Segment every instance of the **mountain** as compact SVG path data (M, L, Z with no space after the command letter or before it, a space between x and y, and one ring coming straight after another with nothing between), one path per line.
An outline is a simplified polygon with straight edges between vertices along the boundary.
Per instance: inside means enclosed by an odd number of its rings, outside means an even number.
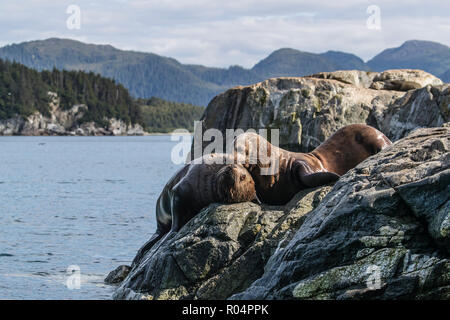
M388 69L398 68L411 69L420 69L433 74L439 77L450 69L450 47L436 42L416 40L412 40L404 42L400 47L387 49L386 49L366 63L373 71L382 71ZM448 77L447 80L442 79L448 82Z
M205 105L217 94L231 87L238 85L246 85L264 80L269 77L284 76L300 76L323 71L330 71L340 69L367 69L361 59L353 55L339 52L329 52L322 54L307 53L292 49L283 49L276 51L256 65L251 69L246 69L239 66L232 66L228 68L214 68L197 65L182 64L174 59L160 56L155 54L120 50L108 45L100 45L86 44L75 40L51 38L52 39L33 41L10 45L0 48L0 58L16 61L30 67L40 70L56 68L60 69L92 71L114 79L125 86L134 97L149 98L154 96L173 101L190 103L200 105Z
M284 48L276 51L255 65L252 69L264 79L282 76L303 76L324 71L331 71L347 69L352 69L367 70L368 68L361 59L351 54L335 51L331 51L321 54L317 54L299 51L294 49Z
M359 70L368 70L369 68L365 62L360 58L357 55L336 51L328 51L320 55L326 58L330 61L336 66L336 70L350 70L354 69Z
M10 45L0 48L0 58L16 61L34 69L40 70L56 68L61 69L91 71L113 79L128 89L131 95L137 98L145 98L158 97L166 100L205 106L216 95L231 87L255 83L272 77L289 76L302 76L327 71L355 69L381 71L389 69L408 68L421 69L438 76L444 77L444 81L449 81L450 59L450 47L434 42L413 40L407 41L400 47L385 50L366 63L361 59L353 54L335 51L328 51L320 54L305 52L289 48L278 49L249 69L238 66L232 66L225 68L206 67L201 65L183 64L172 58L160 56L152 53L119 50L109 45L86 44L75 40L51 38L46 40L39 40Z

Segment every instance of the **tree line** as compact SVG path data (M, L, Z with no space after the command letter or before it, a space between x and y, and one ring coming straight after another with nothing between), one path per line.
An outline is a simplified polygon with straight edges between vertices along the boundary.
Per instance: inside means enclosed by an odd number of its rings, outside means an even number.
M0 60L0 119L7 119L17 116L25 118L38 111L45 116L50 116L50 101L49 92L56 92L60 100L60 109L67 110L78 104L83 104L87 106L87 110L81 119L78 119L79 123L93 121L102 126L106 126L107 122L105 119L116 118L132 124L139 123L147 130L151 132L168 132L176 128L186 128L192 130L194 120L200 119L204 109L203 107L182 103L169 102L159 98L141 99L133 99L126 88L112 80L91 72L59 70L55 69L51 70L36 71L18 63Z

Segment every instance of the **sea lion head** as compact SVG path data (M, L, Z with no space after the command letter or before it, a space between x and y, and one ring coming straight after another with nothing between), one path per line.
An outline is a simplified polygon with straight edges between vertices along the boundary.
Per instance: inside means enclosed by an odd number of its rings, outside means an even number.
M255 184L253 179L249 172L241 164L232 164L230 165L226 165L217 172L217 180L218 187L217 189L221 200L228 203L235 203L255 200L256 196Z
M372 127L364 125L359 126L355 125L354 135L354 139L357 144L362 147L360 148L362 156L366 158L379 152L388 146L392 144L392 143L383 133Z

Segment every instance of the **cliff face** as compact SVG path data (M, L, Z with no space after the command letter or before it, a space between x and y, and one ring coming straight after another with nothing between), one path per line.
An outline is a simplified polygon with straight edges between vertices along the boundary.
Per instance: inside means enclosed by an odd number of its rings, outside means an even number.
M352 70L316 74L308 77L296 78L275 78L250 86L233 88L215 97L208 106L203 116L203 130L215 128L225 133L225 129L280 129L280 147L307 152L316 147L338 129L346 125L356 123L364 123L374 126L393 140L397 140L418 127L434 127L450 121L450 84L444 84L432 75L420 70L391 70L379 73ZM420 113L416 110L420 105Z
M0 120L0 135L27 135L31 136L42 135L80 135L84 136L99 135L144 135L143 127L138 124L133 125L129 124L127 125L124 121L113 118L109 119L105 119L107 123L107 127L101 127L94 122L88 122L80 124L77 121L82 118L86 109L86 105L76 105L67 111L60 108L59 99L56 93L48 92L51 99L50 104L50 116L45 116L38 112L31 115L24 119L18 116L7 120Z

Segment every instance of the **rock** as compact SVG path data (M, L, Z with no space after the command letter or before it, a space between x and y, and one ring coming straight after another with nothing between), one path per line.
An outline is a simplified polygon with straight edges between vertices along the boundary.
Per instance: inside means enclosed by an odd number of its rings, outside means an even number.
M24 120L22 118L18 117L8 119L4 120L0 120L0 135L13 135L20 131L20 128L22 128L24 124Z
M324 72L314 74L307 77L326 79L331 79L339 81L345 83L364 88L370 88L372 84L374 79L379 73L367 71L353 70L342 70L344 71Z
M114 294L114 299L224 299L235 293L242 291L263 274L265 264L272 254L286 244L303 221L306 214L319 204L331 188L329 185L320 188L305 190L300 193L284 208L260 206L253 203L244 203L229 205L214 204L206 208L180 230L177 234L172 236L155 252L150 252L130 273Z
M49 91L49 97L50 115L47 117L38 112L31 115L26 118L16 117L4 120L0 120L0 135L27 135L31 136L44 135L90 135L94 136L103 135L144 135L145 133L141 125L137 124L126 124L123 120L119 120L114 118L104 120L108 123L107 128L103 128L94 122L86 122L79 125L78 121L82 118L85 113L87 107L84 105L75 105L71 108L63 111L60 107L60 102L57 94Z
M381 90L379 89L390 90L407 91L409 90L418 89L429 85L434 86L442 85L443 83L440 79L424 71L420 70L402 69L397 70L388 70L380 73L373 78L373 82L370 87L374 89Z
M388 90L405 91L422 88L428 85L436 86L444 84L441 80L431 74L421 70L403 69L395 69L393 70L387 70L380 73L367 71L353 70L346 70L330 72L323 72L312 75L308 77L327 79L333 79L345 83L360 87L381 90Z
M62 135L66 133L66 131L65 129L62 125L51 123L49 124L48 124L46 129L50 132L58 135Z
M420 127L440 126L445 122L450 121L450 84L444 84L438 79L428 73L418 70L390 70L380 73L351 70L316 74L308 77L271 79L249 86L233 88L215 97L209 104L202 118L202 130L217 129L225 135L227 129L280 129L280 147L296 151L307 152L316 147L338 129L348 124L363 123L374 126L393 140L400 139L413 130ZM397 91L421 86L425 87L407 91ZM203 150L209 141L198 146Z
M133 124L135 125L130 125L128 126L126 131L126 135L135 136L140 136L145 135L145 132L142 126L138 124Z
M288 245L275 252L266 264L263 276L241 293L233 295L230 299L450 299L450 154L449 149L450 127L417 129L407 137L368 159L342 177L314 211L310 212Z
M126 277L129 273L131 269L131 267L126 265L121 265L114 270L110 272L106 278L105 278L104 282L108 284L114 284L121 283Z
M445 85L441 86L429 86L409 92L388 107L378 104L373 110L372 124L377 127L383 132L388 132L389 137L395 141L405 136L413 130L419 127L437 127L450 120L450 85Z
M317 146L342 126L355 123L366 123L369 118L374 107L379 104L385 107L405 94L395 91L375 90L358 87L335 80L311 78L304 78L282 78L272 79L247 87L237 87L215 97L208 106L202 118L203 122L203 130L214 128L220 130L225 135L227 129L279 129L281 147L289 150L306 152ZM209 143L205 143L202 147L203 148Z
M382 299L450 299L450 124L443 127L416 130L376 155L369 158L340 178L336 185L304 190L298 194L284 207L259 206L253 203L226 205L214 204L206 208L184 226L178 233L170 235L164 243L157 243L152 251L133 269L114 293L114 299Z

